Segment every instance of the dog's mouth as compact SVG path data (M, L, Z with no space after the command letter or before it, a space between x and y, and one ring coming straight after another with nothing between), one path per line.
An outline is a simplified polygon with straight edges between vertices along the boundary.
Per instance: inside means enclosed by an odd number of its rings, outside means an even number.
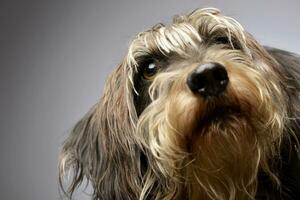
M236 105L221 105L219 106L211 107L211 108L204 111L204 115L197 119L196 124L192 132L188 137L188 142L187 147L188 151L193 151L190 149L194 147L193 143L198 140L198 138L203 136L208 132L212 132L208 129L214 128L212 129L220 131L225 128L226 128L227 123L230 123L230 120L237 119L242 116L242 111L240 107Z
M199 125L200 126L199 128L215 123L226 120L228 118L231 116L239 116L241 112L241 108L237 106L227 105L225 106L218 106L205 112L206 113L205 115L201 117Z

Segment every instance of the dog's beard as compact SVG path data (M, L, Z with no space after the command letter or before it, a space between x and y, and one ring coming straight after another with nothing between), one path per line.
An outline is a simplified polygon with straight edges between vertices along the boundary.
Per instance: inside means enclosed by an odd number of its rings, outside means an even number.
M176 72L161 73L154 81L150 89L153 101L140 117L138 125L138 133L144 135L141 137L149 150L149 156L154 158L150 163L152 168L166 177L166 185L174 192L168 195L173 198L180 193L186 192L190 199L253 199L256 194L258 170L262 171L275 181L277 180L270 167L270 159L276 152L282 131L282 126L284 119L279 117L281 111L279 106L282 101L280 92L274 88L275 84L272 79L267 80L255 69L250 69L242 63L226 63L231 81L225 94L212 100L205 100L194 96L186 87L185 82L184 69ZM180 191L183 187L186 191Z
M205 198L208 196L212 199L234 199L240 197L237 199L246 199L254 196L256 189L256 178L261 158L262 150L256 134L258 130L254 127L249 125L249 119L242 116L228 115L224 119L209 125L196 133L198 137L192 145L191 150L194 160L187 168L187 175L190 179L189 188L190 199L196 199L200 197Z

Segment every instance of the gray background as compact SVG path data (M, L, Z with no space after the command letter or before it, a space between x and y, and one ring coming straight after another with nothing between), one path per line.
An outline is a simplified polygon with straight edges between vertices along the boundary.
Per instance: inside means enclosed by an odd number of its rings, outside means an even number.
M251 33L262 43L300 53L299 37L300 33L300 0L280 1L234 1L166 0L144 1L140 0L130 1L120 0L94 1L82 0L14 1L16 0L5 1L1 0L0 5L0 102L0 126L1 130L0 147L1 160L0 165L0 199L45 200L57 199L57 157L61 143L70 129L75 123L100 97L105 78L122 58L133 35L159 22L170 22L172 15L192 10L198 7L212 6L222 9L225 14L235 17ZM81 195L82 199L88 199L85 195Z

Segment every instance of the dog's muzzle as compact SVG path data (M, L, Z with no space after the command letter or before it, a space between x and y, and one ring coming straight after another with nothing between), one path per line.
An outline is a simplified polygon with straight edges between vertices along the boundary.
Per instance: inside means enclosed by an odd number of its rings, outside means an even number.
M189 87L194 94L198 94L205 98L208 97L214 97L218 96L224 92L225 91L229 81L228 75L226 70L224 66L218 63L207 63L197 67L197 68L188 75L187 82L188 87Z

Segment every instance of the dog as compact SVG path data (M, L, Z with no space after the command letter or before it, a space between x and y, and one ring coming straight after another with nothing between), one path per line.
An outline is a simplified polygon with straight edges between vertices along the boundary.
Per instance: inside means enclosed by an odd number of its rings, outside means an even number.
M218 9L212 8L197 9L189 14L175 16L171 25L159 24L150 29L140 33L133 39L123 60L110 76L105 85L103 96L75 126L63 144L59 159L59 183L64 194L71 199L76 189L86 178L93 188L92 200L101 200L159 200L194 200L202 199L206 200L283 199L300 199L300 155L299 151L300 81L300 57L293 53L261 45L233 18L222 15ZM67 171L72 173L71 179L67 182L65 178Z

